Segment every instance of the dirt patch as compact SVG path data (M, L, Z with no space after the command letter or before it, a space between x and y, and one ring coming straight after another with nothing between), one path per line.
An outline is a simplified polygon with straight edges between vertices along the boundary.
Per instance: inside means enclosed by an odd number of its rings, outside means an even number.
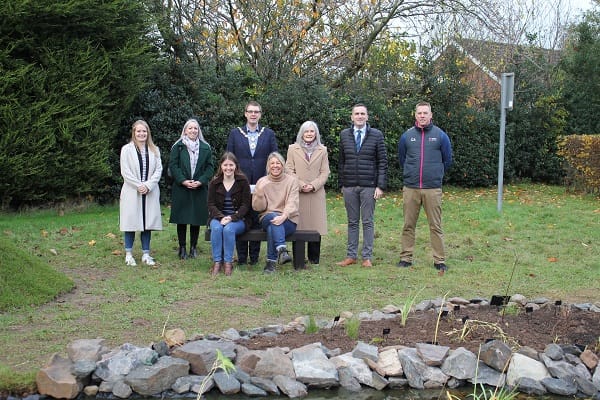
M515 349L522 346L528 346L540 352L550 343L579 345L593 350L596 354L600 354L600 313L579 310L566 306L557 306L551 305L532 312L502 313L500 309L494 306L484 306L460 309L438 319L438 313L432 311L416 312L411 313L403 326L399 317L390 320L370 321L361 321L358 340L376 345L381 348L388 346L399 345L413 347L418 343L435 343L453 348L463 347L477 354L480 345L491 339L501 339ZM273 338L259 336L239 343L250 349L261 349L278 346L293 349L311 343L320 342L330 349L340 348L344 352L352 351L358 341L348 336L343 326L335 326L331 329L323 329L316 333L288 332Z

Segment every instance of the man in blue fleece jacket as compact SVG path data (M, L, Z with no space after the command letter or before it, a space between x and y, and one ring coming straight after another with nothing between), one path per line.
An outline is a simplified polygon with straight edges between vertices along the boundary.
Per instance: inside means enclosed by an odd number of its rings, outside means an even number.
M432 123L433 116L430 103L424 102L419 102L416 107L415 114L416 121L414 126L402 134L398 146L398 156L400 165L403 169L403 203L404 223L401 240L402 250L400 256L399 267L411 267L413 262L413 255L415 243L415 229L421 207L425 210L430 230L430 238L435 268L442 273L447 270L442 223L442 183L445 171L452 165L452 147L448 135L441 129Z

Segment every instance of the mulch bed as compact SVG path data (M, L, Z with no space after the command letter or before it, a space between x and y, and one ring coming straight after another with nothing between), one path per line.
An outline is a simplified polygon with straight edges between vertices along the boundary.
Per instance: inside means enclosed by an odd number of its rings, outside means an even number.
M405 326L402 326L400 317L391 320L369 321L361 321L358 340L375 345L380 348L397 345L413 347L418 343L434 343L452 348L463 347L477 354L480 345L491 339L501 339L515 350L520 346L528 346L540 352L550 343L578 345L581 349L586 347L600 355L600 313L579 310L566 306L546 306L532 312L526 312L521 309L518 313L506 311L502 312L501 307L483 306L462 308L438 319L438 313L431 311L409 313ZM281 334L276 337L268 337L258 336L248 340L242 340L238 343L250 349L255 350L273 347L286 347L293 349L308 344L319 342L331 350L338 348L344 353L354 350L357 341L347 336L344 326L335 326L331 329L321 329L317 333L307 334L295 331Z

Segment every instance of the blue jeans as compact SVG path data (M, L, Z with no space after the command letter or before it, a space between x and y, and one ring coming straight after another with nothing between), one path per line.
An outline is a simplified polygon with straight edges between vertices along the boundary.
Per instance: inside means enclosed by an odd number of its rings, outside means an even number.
M141 239L142 249L144 253L149 253L150 249L151 231L145 230L147 231L142 231L140 235ZM130 252L132 251L135 238L135 232L131 232L127 231L128 232L124 232L124 243L126 252Z
M233 256L236 240L236 236L244 232L245 230L245 224L243 220L233 221L223 226L218 219L211 219L210 223L212 256L214 262L233 262Z
M363 260L372 259L374 239L374 213L376 200L374 198L375 187L363 187L357 186L355 187L343 187L342 189L348 221L347 230L348 241L347 246L347 258L357 259L359 240L359 223L362 218L363 238L362 256Z
M272 225L271 220L280 214L276 213L267 213L260 222L262 229L267 232L267 260L276 261L278 255L277 248L286 245L285 237L295 232L297 225L288 219L287 219L280 225Z

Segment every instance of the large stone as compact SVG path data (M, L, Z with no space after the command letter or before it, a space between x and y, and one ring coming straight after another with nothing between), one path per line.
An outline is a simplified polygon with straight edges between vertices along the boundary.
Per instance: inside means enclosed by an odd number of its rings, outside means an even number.
M332 358L331 360L334 364L338 370L343 367L348 369L351 373L354 378L360 383L368 386L372 386L372 379L373 379L371 370L368 366L364 360L353 357L351 353L345 353L343 354Z
M598 394L598 389L597 391L596 387L592 381L584 378L580 376L575 376L574 379L576 385L579 391L585 395L586 396L594 396Z
M101 360L97 362L94 374L96 377L105 381L117 381L122 380L125 375L129 374L132 370L141 365L150 365L158 360L158 353L150 348L143 348L135 346L131 344L124 344L119 348L103 355Z
M144 365L140 366L131 371L125 378L125 383L129 385L135 392L141 395L153 395L158 394L170 388L178 378L188 375L189 371L189 363L185 360L168 356L160 358L153 366Z
M96 369L96 362L89 360L79 360L74 362L73 363L72 372L77 378L82 379L89 377Z
M404 373L410 386L417 389L434 388L443 386L449 377L440 370L440 368L428 366L423 361L418 355L416 349L412 348L405 348L398 352Z
M565 354L561 346L555 343L549 343L551 344L547 344L544 350L544 355L555 361L562 360Z
M598 366L599 362L599 357L593 352L589 349L585 349L580 356L581 361L591 370L593 370Z
M39 394L46 395L59 399L72 399L78 396L84 386L83 382L77 379L71 372L73 364L70 359L63 358L57 354L54 354L47 365L38 371L36 378L36 382Z
M223 341L198 340L186 343L182 346L175 348L171 351L171 356L183 359L189 362L192 373L199 375L207 375L211 369L216 359L216 350L219 349L223 355L233 361L235 361L236 354L234 350L236 345L233 342Z
M444 374L460 379L469 379L474 377L477 366L477 356L470 351L462 347L460 347L450 352L450 355L446 358L442 364L441 369Z
M541 357L549 373L552 377L564 379L571 379L575 376L582 375L586 379L591 379L591 375L585 366L581 369L579 369L575 366L565 361L556 361L547 356L544 352Z
M243 383L241 386L241 392L247 396L254 397L264 397L268 396L268 393L263 389L250 383Z
M556 394L563 396L574 396L577 392L577 387L572 381L568 381L563 379L555 378L545 378L541 380L541 384L545 387L547 391L551 393Z
M475 377L468 379L469 382L475 385L482 384L495 387L503 387L505 383L506 377L504 373L500 372L484 363L480 361L477 368L477 373Z
M371 387L379 391L383 390L388 384L389 383L387 379L386 379L382 376L374 371L372 373L372 380Z
M176 328L175 329L171 329L166 331L164 335L164 339L166 343L169 347L180 345L184 343L185 343L186 337L185 333L182 329Z
M95 362L100 360L102 355L109 352L110 348L106 346L106 340L102 339L79 339L73 341L67 345L67 352L70 360L74 362L83 361L90 361Z
M548 371L543 363L518 353L514 353L507 371L507 384L513 387L516 387L522 379L526 378L538 382L545 378L550 377Z
M235 394L240 392L241 386L240 382L237 380L233 374L229 374L222 371L217 371L213 376L213 378L217 387L222 394L229 395Z
M339 385L338 373L335 365L328 359L323 350L320 343L315 343L295 349L291 352L293 368L294 368L296 379L310 387L327 388Z
M360 383L354 376L352 370L348 367L340 367L338 369L339 381L342 388L348 391L353 392L359 392L362 388Z
M378 370L383 370L383 376L392 377L399 377L403 375L402 365L401 364L398 355L398 351L395 349L388 349L380 352L379 355L378 362L377 360Z
M500 372L505 372L512 355L512 351L507 344L499 340L493 340L484 344L480 347L479 358L480 360L490 367Z
M599 364L596 368L594 373L592 377L592 381L599 392L600 390L600 366Z
M180 394L190 391L193 386L200 384L204 378L204 376L194 375L187 375L176 379L175 383L170 387L175 393Z
M377 363L378 357L378 350L377 346L367 344L359 340L352 353L353 357L357 358L362 359L368 358Z
M547 391L540 381L528 377L524 377L520 379L515 387L521 392L526 393L532 395L540 396L546 394Z
M270 348L261 353L261 358L256 363L254 370L254 375L260 377L273 379L272 378L278 375L284 375L295 380L296 378L292 362L288 355L285 354L281 348Z
M270 379L263 378L257 377L251 377L250 383L266 391L267 393L272 394L278 396L280 393L279 389L275 383Z
M282 375L277 375L272 379L277 385L282 392L291 398L303 397L307 395L308 393L306 386L300 382L288 376Z
M448 354L450 349L449 347L424 343L417 343L415 348L416 348L418 356L424 361L426 365L431 366L440 366Z
M131 387L122 381L118 381L114 383L114 384L112 392L116 397L121 398L129 398L133 393L133 391Z

